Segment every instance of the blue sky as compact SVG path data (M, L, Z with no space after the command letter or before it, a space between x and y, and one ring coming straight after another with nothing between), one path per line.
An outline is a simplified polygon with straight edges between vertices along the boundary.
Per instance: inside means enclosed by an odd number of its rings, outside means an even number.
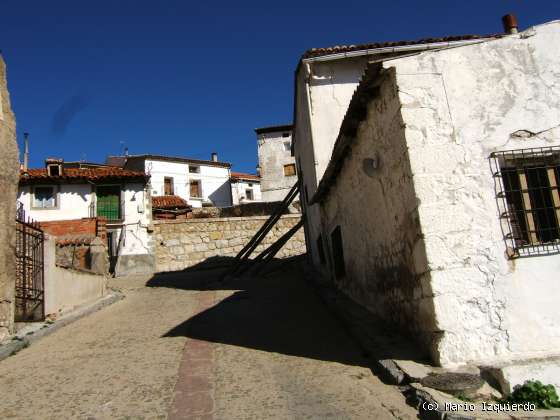
M515 13L522 28L560 18L560 2L555 0L385 1L289 1L275 2L253 1L90 1L54 1L3 1L0 11L0 49L8 67L8 83L17 120L18 141L21 145L23 131L30 132L31 166L42 166L45 156L55 156L70 160L104 161L106 155L119 153L125 143L131 153L155 153L207 159L212 151L218 152L220 160L232 162L236 171L254 172L256 163L256 141L253 128L291 122L293 107L293 76L299 57L308 48L347 44L467 34L501 33L501 15Z

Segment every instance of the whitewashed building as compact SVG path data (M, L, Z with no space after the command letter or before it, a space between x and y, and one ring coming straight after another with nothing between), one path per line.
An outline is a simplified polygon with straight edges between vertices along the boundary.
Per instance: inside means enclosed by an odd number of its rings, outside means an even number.
M468 363L501 366L501 380L513 384L536 378L560 387L560 325L558 273L560 269L560 150L560 20L518 32L511 26L504 35L487 38L465 37L395 44L345 47L309 51L301 60L296 76L295 153L305 197L306 233L314 264L346 293L389 324L415 338L438 365L451 366Z
M255 129L257 137L258 151L258 173L261 179L262 200L267 202L276 201L282 201L293 186L297 181L297 172L295 160L291 153L292 141L292 125L282 125Z
M260 183L260 177L256 175L236 172L231 172L230 179L232 195L232 204L235 205L262 201L262 197Z
M153 268L153 254L151 250L151 237L148 230L151 221L148 179L143 172L134 171L100 165L72 163L67 168L62 160L47 158L45 168L21 170L18 195L17 200L27 216L38 222L47 222L75 220L97 217L107 218L107 229L109 253L116 263L115 272L122 275L137 272L150 272Z
M130 170L141 171L150 176L151 192L152 196L175 195L185 200L193 207L201 207L205 204L221 207L228 207L232 205L232 194L230 184L230 163L218 162L216 153L212 155L212 160L202 160L179 157L146 154L144 155L135 155L111 157L107 158L107 164L116 164Z

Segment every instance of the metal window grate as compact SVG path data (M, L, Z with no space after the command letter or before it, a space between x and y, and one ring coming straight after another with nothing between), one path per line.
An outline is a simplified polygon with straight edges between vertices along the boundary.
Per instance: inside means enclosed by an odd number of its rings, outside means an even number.
M491 153L490 159L495 182L497 204L499 209L501 225L509 258L560 253L560 147L551 147L534 148Z

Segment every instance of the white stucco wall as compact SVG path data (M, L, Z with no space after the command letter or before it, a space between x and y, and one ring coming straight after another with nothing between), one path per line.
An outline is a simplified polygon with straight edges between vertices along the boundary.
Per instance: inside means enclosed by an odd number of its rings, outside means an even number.
M229 183L230 172L229 168L205 165L192 165L200 167L200 173L189 173L189 164L184 162L176 162L162 161L146 159L145 164L145 169L146 173L151 175L152 196L164 195L164 177L172 177L174 181L174 193L188 202L192 207L202 207L203 201L211 202L218 207L226 207L232 205L231 191ZM190 193L189 184L190 180L201 180L202 199L190 197Z
M127 236L120 253L128 255L150 253L150 237L147 228L151 220L151 205L149 201L149 192L144 190L144 185L140 183L125 183L121 190L121 197L124 207L124 214L123 225L126 226ZM32 186L27 185L19 187L18 201L23 203L26 215L39 222L48 221L81 219L90 217L90 205L94 196L91 184L63 184L56 186L59 190L57 209L37 209L31 208ZM109 226L109 230L116 231L118 239L121 230L121 226ZM54 184L43 184L50 186Z
M32 208L32 196L31 192L33 187L29 185L19 187L17 200L23 204L26 215L37 221L45 221L68 220L84 218L89 217L89 208L92 198L92 186L89 184L64 184L58 186L58 204L56 208L48 209L40 209ZM44 184L44 186L52 186L52 184Z
M286 150L284 143L286 142L291 145L292 139L292 134L291 130L282 131L262 133L257 135L258 157L260 170L262 197L263 201L269 202L274 201L282 201L286 196L289 191L297 181L297 174L293 176L284 176L284 165L295 164L295 159L291 154L291 150ZM289 137L283 137L283 133L289 134Z
M435 331L432 300L430 293L423 293L424 274L427 269L422 249L416 197L414 191L394 71L388 71L383 77L380 95L369 104L367 118L360 124L356 137L352 142L352 151L345 159L341 170L325 199L321 204L323 242L328 264L320 265L324 274L329 275L342 291L367 308L385 322L388 328L399 330L415 338L418 343L418 358L429 354L431 342ZM334 277L333 252L331 234L337 226L341 228L346 275L339 280ZM363 168L365 158L379 159L379 168L368 175Z
M313 62L307 67L305 63L301 65L296 76L297 87L295 125L295 156L301 169L302 189L307 189L307 199L313 196L331 157L333 147L337 137L343 119L352 96L362 76L368 61L362 57L326 62ZM306 206L305 212L306 222L306 235L308 239L308 248L315 264L319 263L315 240L320 231L321 218L318 206Z
M560 351L559 271L560 254L508 260L499 219L494 182L488 156L493 152L535 147L560 145L560 50L560 22L556 21L495 41L385 62L385 67L395 67L416 193L420 203L418 209L425 241L438 328L443 334L437 346L437 357L443 366L473 361L505 360L553 354ZM523 138L512 135L520 129L540 134Z
M231 181L232 197L233 201L233 205L241 204L246 203L263 201L262 196L260 184L259 182L251 182L243 180L237 181ZM247 188L253 191L253 200L249 200L245 197L247 196L246 192Z

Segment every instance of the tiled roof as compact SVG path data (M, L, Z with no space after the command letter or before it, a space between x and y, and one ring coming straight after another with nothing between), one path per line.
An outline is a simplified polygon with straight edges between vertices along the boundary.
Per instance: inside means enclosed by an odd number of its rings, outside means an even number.
M260 182L260 177L256 175L237 172L231 172L231 174L230 178L233 180L248 180Z
M479 35L467 35L451 36L436 38L429 38L413 41L403 41L383 42L363 44L353 45L345 45L322 48L313 48L308 50L303 54L302 59L311 58L328 55L344 53L372 49L396 47L449 42L476 40L488 38L495 38L505 35L503 34L496 34L492 35L487 35L483 36Z
M156 196L152 197L152 209L175 209L190 208L191 206L185 200L178 196L174 195L167 195L163 196Z
M64 168L62 176L49 176L45 168L39 169L30 169L26 171L20 171L20 183L28 183L44 181L56 182L67 181L86 181L99 182L109 180L132 180L144 182L147 178L143 172L125 170L121 168L113 167L100 167L96 168Z

